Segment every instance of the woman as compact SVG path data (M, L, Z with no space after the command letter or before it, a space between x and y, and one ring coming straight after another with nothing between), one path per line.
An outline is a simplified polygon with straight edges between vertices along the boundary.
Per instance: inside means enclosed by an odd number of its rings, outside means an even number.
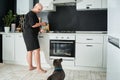
M38 72L43 72L44 73L47 71L41 68L40 55L40 48L38 38L38 34L40 30L40 26L45 25L45 23L43 22L40 23L38 17L37 18L37 13L38 13L42 10L43 6L39 3L38 3L36 4L35 5L32 10L27 13L25 17L25 21L23 31L23 37L26 45L27 51L27 61L29 65L29 70L32 70L36 68L34 67L33 66L32 61L32 57L33 53L35 57L34 56L36 64Z

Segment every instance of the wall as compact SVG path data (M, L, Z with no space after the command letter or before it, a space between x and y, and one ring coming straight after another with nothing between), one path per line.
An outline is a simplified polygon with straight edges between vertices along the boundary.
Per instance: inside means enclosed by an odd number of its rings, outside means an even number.
M4 25L2 19L6 13L7 13L9 9L13 10L14 14L16 11L15 7L16 9L15 4L16 6L15 1L17 0L0 0L0 31L3 31L4 29Z

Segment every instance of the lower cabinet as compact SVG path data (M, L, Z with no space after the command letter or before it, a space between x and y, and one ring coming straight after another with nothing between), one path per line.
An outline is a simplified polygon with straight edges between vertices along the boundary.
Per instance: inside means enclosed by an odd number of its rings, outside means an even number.
M23 37L22 33L7 33L3 34L3 41L2 39L3 43L2 41L3 51L2 49L3 53L3 63L13 63L18 64L27 65L26 56L27 55L27 51ZM38 36L39 41L40 45L40 55L42 66L48 66L47 63L49 60L49 53L48 49L49 51L49 45L48 47L49 43L49 37L46 35L41 34L41 35ZM33 63L35 66L34 56L33 58Z
M40 34L38 37L40 46L40 51L41 61L42 65L44 65L48 67L50 63L49 56L49 36L48 35L43 33L44 34Z
M90 67L88 66L93 67L102 67L102 46L104 45L100 44L76 44L76 49L77 47L76 51L77 55L76 53L76 65L83 66L87 66Z
M75 54L76 52L75 57L75 66L86 67L104 68L106 68L106 43L107 39L106 36L98 34L76 34L76 39ZM26 47L24 42L23 35L20 33L7 33L3 34L3 39L2 37L3 44L2 42L3 50L3 62L8 61L8 62L12 62L12 61L16 63L14 64L18 64L27 65L26 57L27 53ZM38 39L39 39L40 47L40 52L41 58L40 56L41 60L42 66L51 66L51 64L52 64L50 59L49 58L49 36L50 35L42 33L44 34L39 34Z
M23 35L21 34L15 34L15 39L14 37L15 43L15 48L14 46L15 56L15 63L25 65L27 64L26 58L27 52L26 47L24 42Z
M76 49L75 64L76 66L89 67L102 68L106 68L106 51L107 53L106 48L106 43L107 43L106 39L107 39L105 35L106 34L77 34L76 37Z
M3 40L2 46L3 44L3 62L6 61L14 61L14 56L15 58L14 51L14 35L12 34L4 34L2 40L3 38L2 42Z

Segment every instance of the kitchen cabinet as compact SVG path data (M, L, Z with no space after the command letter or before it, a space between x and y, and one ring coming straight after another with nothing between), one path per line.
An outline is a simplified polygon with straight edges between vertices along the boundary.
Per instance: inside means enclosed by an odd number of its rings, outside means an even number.
M107 0L77 0L76 5L77 10L81 10L92 9L98 9L107 8Z
M107 0L102 0L102 8L107 8Z
M42 9L43 13L45 11L56 11L56 8L53 4L53 0L39 0L39 1L43 6L43 11Z
M104 37L103 41L104 39L103 43L104 41L103 46L103 68L107 68L107 46L108 36L106 35L102 36Z
M54 5L55 4L66 3L75 3L77 1L75 0L53 0Z
M24 42L23 35L21 34L15 34L15 40L14 38L15 42L15 48L14 46L15 54L15 62L18 64L26 65L27 63L26 58L27 52L26 47Z
M3 37L3 41L2 39L3 43L2 46L3 44L3 62L6 61L14 61L14 55L15 57L14 52L14 35L12 34L4 34Z
M40 51L41 61L42 65L47 65L48 67L50 63L49 56L49 36L46 34L42 33L38 36L40 47Z
M25 14L30 11L31 8L32 10L33 6L33 0L19 0L15 1L17 2L17 9L16 7L17 11L16 9L18 15L21 15Z
M97 35L93 34L95 35L91 34L92 35L88 34L90 35L85 34L81 35L83 34L77 34L76 37L76 55L75 59L76 57L75 63L77 66L81 66L92 67L103 67L103 62L102 64L103 59L102 61L103 53L103 36L101 35L102 36Z

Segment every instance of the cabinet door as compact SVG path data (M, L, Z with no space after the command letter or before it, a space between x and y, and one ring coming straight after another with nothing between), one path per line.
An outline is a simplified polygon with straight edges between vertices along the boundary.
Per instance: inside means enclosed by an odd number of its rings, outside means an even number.
M42 60L41 63L46 63L46 59L50 58L49 57L49 55L48 46L49 48L48 43L48 37L44 35L39 35L38 38L39 38L40 48L41 60Z
M71 3L77 1L75 0L54 0L53 2L54 4L65 3Z
M14 60L14 35L10 34L6 34L4 35L3 36L3 60L12 61Z
M107 8L107 0L102 0L102 8Z
M32 10L33 4L33 0L17 0L17 14L25 14L30 11L31 8Z
M101 8L101 0L77 0L77 5L76 3L77 9L77 10L86 9L92 9Z
M39 1L43 6L43 10L41 11L55 11L56 9L54 5L53 4L53 0L39 0Z
M22 34L16 34L15 37L15 61L19 64L27 65L26 64L27 61L26 60L27 51L26 48Z
M102 67L102 46L104 45L100 44L82 44L76 43L76 63L75 61L76 65L85 66L98 67Z

